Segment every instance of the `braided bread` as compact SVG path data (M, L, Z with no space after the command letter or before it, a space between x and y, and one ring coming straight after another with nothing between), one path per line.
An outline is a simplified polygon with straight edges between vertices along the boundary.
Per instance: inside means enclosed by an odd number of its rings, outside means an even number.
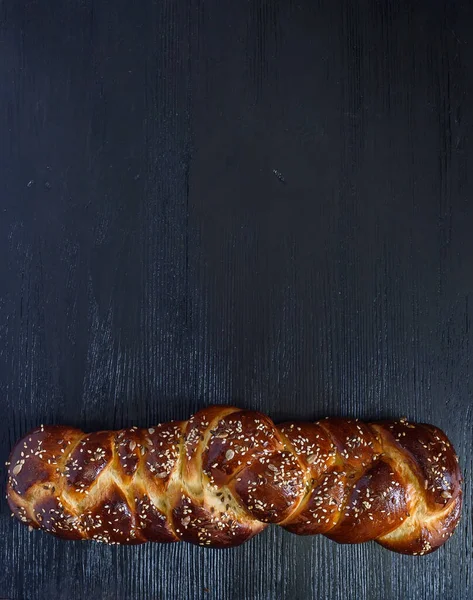
M453 532L460 517L462 500L461 476L455 451L444 433L431 425L410 423L406 420L372 423L330 418L314 423L291 422L277 426L264 414L230 407L215 406L203 409L187 421L161 424L147 429L132 428L86 434L77 429L61 426L40 426L18 442L10 455L7 498L14 516L24 523L70 540L87 539L113 544L184 541L211 547L239 546L273 522L298 535L322 534L339 543L358 543L373 540L391 550L406 554L420 555L435 551Z

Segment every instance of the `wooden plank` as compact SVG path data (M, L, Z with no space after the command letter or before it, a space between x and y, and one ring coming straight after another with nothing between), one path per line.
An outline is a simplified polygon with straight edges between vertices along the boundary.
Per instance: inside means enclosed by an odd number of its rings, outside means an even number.
M5 459L14 440L38 423L68 423L89 429L141 425L182 417L209 403L231 403L263 410L276 420L341 415L372 419L398 415L434 423L446 431L457 449L466 480L464 516L456 535L437 553L421 558L399 556L372 544L342 547L322 538L299 538L272 527L240 549L221 551L181 545L122 548L60 541L28 530L10 519L5 501L0 504L0 597L19 600L295 599L467 599L472 597L472 390L471 373L473 268L471 149L473 51L469 41L473 12L468 3L434 2L235 1L71 1L61 2L3 2L0 7L0 391L4 409L0 427L0 453Z

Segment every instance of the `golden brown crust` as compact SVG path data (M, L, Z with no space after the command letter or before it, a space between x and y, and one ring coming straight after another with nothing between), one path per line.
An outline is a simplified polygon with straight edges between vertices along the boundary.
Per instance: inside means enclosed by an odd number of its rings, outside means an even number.
M460 517L462 500L461 475L455 450L443 432L433 426L400 421L369 423L346 419L326 419L317 423L285 423L277 427L265 414L231 407L214 406L202 410L187 421L162 424L146 429L135 428L86 434L76 429L60 426L39 427L20 440L13 448L8 465L7 499L15 517L34 528L38 528L65 539L87 539L115 544L182 541L216 547L233 547L244 542L274 522L291 532L300 535L322 534L339 543L357 543L373 540L392 550L407 554L426 554L440 547L452 534Z

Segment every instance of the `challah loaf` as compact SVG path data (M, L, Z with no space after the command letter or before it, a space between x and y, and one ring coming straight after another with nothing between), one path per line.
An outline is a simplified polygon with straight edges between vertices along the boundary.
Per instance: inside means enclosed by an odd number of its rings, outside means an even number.
M171 422L144 429L135 428L86 434L77 429L63 426L42 426L22 438L13 449L8 465L7 498L14 516L26 524L70 540L86 539L113 544L185 541L206 546L229 547L240 545L273 522L298 535L322 534L339 543L358 543L373 540L393 551L420 556L440 547L452 534L460 517L462 500L461 477L456 453L444 433L431 425L411 423L406 420L365 423L357 420L327 419L315 423L291 422L277 426L266 416L254 411L215 406L203 409L187 421Z

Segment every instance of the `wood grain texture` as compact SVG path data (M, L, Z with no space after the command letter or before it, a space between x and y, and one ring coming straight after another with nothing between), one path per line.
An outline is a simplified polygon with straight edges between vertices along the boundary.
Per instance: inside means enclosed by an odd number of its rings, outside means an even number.
M465 509L459 530L441 551L420 559L392 554L375 545L339 546L322 538L297 538L274 527L237 550L221 551L183 545L120 548L58 541L26 530L12 520L2 499L0 518L0 597L18 600L140 599L423 599L466 600L472 597L472 369L473 246L472 169L473 11L470 3L426 0L393 2L308 0L207 1L4 0L0 4L0 391L3 410L0 428L0 453L5 459L14 440L39 423L65 423L89 429L146 425L187 415L207 403L231 403L262 410L276 420L341 415L372 419L404 416L433 423L446 431L459 453L465 478Z

